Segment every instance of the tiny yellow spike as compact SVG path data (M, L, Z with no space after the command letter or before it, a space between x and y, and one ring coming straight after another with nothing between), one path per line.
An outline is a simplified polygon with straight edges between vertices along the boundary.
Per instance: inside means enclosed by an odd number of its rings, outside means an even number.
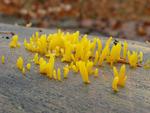
M69 68L68 66L65 66L63 70L64 70L64 77L65 79L68 78Z
M36 53L33 60L35 64L39 64L39 60L38 53Z
M29 62L26 66L27 70L30 70L31 66L31 64Z
M23 66L22 73L24 76L25 74L25 68Z
M117 84L118 86L119 77L117 76L115 76L112 83L112 89L117 92L118 91L118 87Z
M23 66L24 62L22 57L19 57L17 60L16 64L19 70L22 70L23 68Z
M56 70L54 68L53 73L53 77L56 81L57 79Z
M94 76L97 77L98 77L98 68L96 68L94 72Z
M10 44L9 42L9 47L12 48L20 47L20 44L18 42L18 35L14 35L12 38Z
M122 86L123 88L125 85L125 83L127 78L126 73L125 74L126 69L125 65L122 65L120 70L119 77L118 85Z
M61 72L59 67L57 70L57 76L59 81L61 81Z
M96 51L94 61L94 65L96 65L98 61L99 56L98 51Z
M139 61L142 62L143 60L143 53L144 52L140 51L139 56Z
M117 70L116 67L113 67L114 77L118 77L119 75Z
M5 62L5 57L6 56L2 55L1 60L2 64L6 63Z

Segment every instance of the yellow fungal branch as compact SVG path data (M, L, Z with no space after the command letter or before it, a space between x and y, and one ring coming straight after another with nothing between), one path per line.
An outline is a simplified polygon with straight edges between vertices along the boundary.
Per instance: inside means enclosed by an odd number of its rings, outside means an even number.
M117 71L116 67L113 67L114 77L112 84L112 87L114 91L118 91L118 85L124 87L126 82L127 77L125 72L126 70L125 65L122 65L119 73L118 74L118 69Z
M53 76L54 80L57 80L56 70L53 70Z
M47 65L47 75L51 78L52 78L54 67L55 62L55 58L53 54L51 54L50 57L49 61Z
M134 51L133 51L131 54L129 50L128 53L128 59L130 66L134 68L137 67L138 61L138 53Z
M139 61L142 62L143 60L143 53L144 52L140 51L139 56Z
M123 58L126 59L127 55L128 48L128 44L125 40L124 42L123 47Z
M98 50L97 49L98 53L99 57L102 49L102 43L100 39L98 38L97 38Z
M127 78L126 73L126 69L125 65L122 65L119 73L119 78L118 85L124 87L125 85L126 80Z
M17 60L16 65L19 70L22 70L23 68L23 66L24 62L22 57L19 57Z
M31 66L30 62L29 64L28 62L26 66L27 70L30 70Z
M24 76L25 74L25 68L23 66L22 73Z
M38 53L36 53L33 60L35 64L39 64L39 58Z
M63 68L64 72L64 77L65 79L68 78L69 68L69 66L67 65Z
M61 81L61 72L59 67L57 70L57 76L59 81Z
M99 74L98 69L97 67L94 71L94 76L97 77L98 77L98 72Z
M118 87L117 84L118 86L119 77L117 76L115 77L114 78L112 84L112 89L117 92L118 91Z
M12 48L20 47L20 44L18 42L18 35L14 35L12 38L10 44L9 42L9 47Z
M83 82L89 84L90 83L89 78L87 67L86 68L86 63L83 61L79 61L79 69Z
M111 65L112 66L114 62L118 62L116 61L120 60L121 48L121 43L117 43L117 45L113 45L109 56L107 58L107 63L108 61Z
M2 64L6 63L5 62L5 57L6 56L2 55L1 60Z

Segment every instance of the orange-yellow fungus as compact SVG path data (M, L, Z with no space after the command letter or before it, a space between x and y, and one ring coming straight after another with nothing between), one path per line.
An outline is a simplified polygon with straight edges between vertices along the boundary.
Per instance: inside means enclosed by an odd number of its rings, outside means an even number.
M22 57L19 57L17 60L16 64L19 70L22 70L23 68L23 66L24 62Z
M30 62L29 64L28 62L26 66L27 70L30 70L31 66Z
M106 58L108 56L109 52L110 51L108 46L104 46L106 47L103 49L99 59L98 64L101 66L103 62Z
M134 51L133 51L131 54L129 50L128 52L128 59L130 66L135 68L136 66L137 68L138 60L138 53Z
M6 63L5 62L5 57L6 56L2 55L1 60L2 64Z
M118 91L118 87L117 84L118 86L119 77L117 76L115 77L114 78L112 84L112 89L117 92Z
M92 61L87 61L86 65L88 73L88 74L92 74L93 70L93 65L94 65Z
M123 88L125 85L125 84L127 77L125 71L126 73L126 69L125 65L122 65L119 73L119 78L118 85L122 86Z
M111 67L113 63L118 61L120 59L121 49L121 43L117 43L117 45L113 45L111 50L110 53L110 54L107 58L107 63L108 61L111 65Z
M102 43L100 39L98 37L97 39L98 48L97 52L98 50L98 55L100 55L102 48Z
M98 77L98 68L96 68L94 72L94 76L97 77Z
M36 53L33 60L35 64L39 64L39 60L38 53Z
M63 69L64 71L64 78L68 78L69 68L67 64Z
M20 47L20 44L18 42L18 35L14 35L12 38L10 44L9 42L9 47L12 48Z
M83 82L89 84L90 83L89 79L88 72L86 65L84 61L79 61L79 69Z
M52 55L51 53L50 58L48 62L47 69L47 75L51 78L52 78L54 67L55 62L55 58L53 54Z
M24 76L25 74L25 68L23 66L22 73Z
M143 52L140 51L139 56L139 61L142 62L143 60Z
M53 70L53 77L56 81L57 79L56 70Z
M122 65L119 73L118 72L116 68L117 67L113 67L114 78L112 83L112 87L114 91L118 91L118 85L124 87L125 85L125 84L127 77L125 73L126 70L125 65Z
M57 76L59 81L61 81L61 72L59 67L57 70Z
M43 60L40 64L40 73L42 74L46 74L47 72L47 64L45 60Z

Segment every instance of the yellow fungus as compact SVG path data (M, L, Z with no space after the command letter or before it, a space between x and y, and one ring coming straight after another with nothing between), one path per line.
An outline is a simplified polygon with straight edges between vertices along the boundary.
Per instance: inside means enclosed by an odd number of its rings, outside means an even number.
M143 60L143 52L140 51L139 56L139 61L142 62Z
M72 67L70 68L72 68L74 72L78 72L78 67L77 69L76 65L72 65Z
M38 53L36 53L33 60L35 64L39 64L39 60Z
M85 62L81 61L79 61L79 69L83 82L89 84L90 83L88 75L88 72Z
M117 84L118 86L119 77L117 76L115 77L114 78L112 84L112 89L117 92L118 91L118 87Z
M30 62L29 64L28 62L26 66L27 70L30 70L31 66Z
M53 54L51 54L50 57L49 61L47 65L47 75L51 78L52 78L54 67L55 62L55 58Z
M98 51L96 51L94 61L94 65L96 65L98 61L99 57Z
M16 64L19 70L22 70L23 68L23 66L24 62L22 57L19 57L17 60Z
M123 88L125 85L125 84L127 77L125 71L126 73L126 69L125 65L122 65L119 73L119 78L118 85L122 86Z
M117 89L118 85L124 87L125 85L125 84L127 77L125 73L126 70L125 65L122 65L119 73L118 72L116 68L117 67L113 67L114 78L112 83L112 87L114 91L118 91L118 87Z
M69 69L68 65L63 68L64 72L64 78L68 78Z
M25 75L25 68L22 69L22 74Z
M113 45L111 50L109 56L107 56L107 60L111 65L112 66L114 62L116 62L120 59L121 47L121 43L117 43L117 45Z
M10 44L9 42L9 47L12 48L20 47L20 44L18 42L18 35L14 35L12 38Z
M56 70L53 70L53 77L56 81L57 79Z
M96 68L94 72L94 76L97 77L98 77L98 68Z
M105 46L105 48L103 49L99 59L98 64L101 66L103 62L109 53L110 49L109 51L109 46Z
M6 56L2 55L1 60L2 64L6 63L5 62L5 57Z
M59 81L61 81L61 72L59 67L57 70L57 76Z
M87 61L86 66L87 69L89 74L92 74L93 70L93 65L94 65L92 61Z
M102 43L100 39L98 37L97 42L98 46L98 50L96 51L98 51L98 55L100 55L102 48Z
M137 68L138 58L138 53L134 51L133 51L131 54L129 50L128 52L128 59L130 66L135 68L136 66Z

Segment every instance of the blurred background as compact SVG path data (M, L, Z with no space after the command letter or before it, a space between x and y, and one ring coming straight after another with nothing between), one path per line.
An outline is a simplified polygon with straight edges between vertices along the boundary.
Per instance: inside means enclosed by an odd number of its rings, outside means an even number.
M71 31L80 30L81 33L84 33L94 35L112 36L127 39L143 41L150 41L150 0L0 0L0 23L4 23L23 26L28 27L53 28L60 28L64 30L69 30Z

